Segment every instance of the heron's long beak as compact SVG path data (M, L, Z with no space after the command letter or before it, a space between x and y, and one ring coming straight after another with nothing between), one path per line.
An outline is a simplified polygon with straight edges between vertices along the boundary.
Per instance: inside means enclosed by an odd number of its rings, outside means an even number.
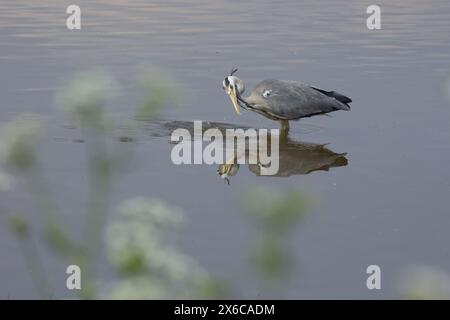
M227 90L227 94L229 95L234 107L237 114L240 114L240 106L238 102L236 90L236 87L233 85L229 85Z

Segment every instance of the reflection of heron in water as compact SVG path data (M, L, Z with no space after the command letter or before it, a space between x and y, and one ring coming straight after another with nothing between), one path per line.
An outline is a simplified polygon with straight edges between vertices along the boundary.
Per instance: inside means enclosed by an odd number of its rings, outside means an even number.
M319 144L296 141L288 137L280 138L279 151L279 168L278 173L272 176L285 177L296 175L304 175L316 171L328 171L330 168L346 166L347 162L346 153L337 153L327 148L325 144ZM193 122L183 121L173 121L155 120L147 123L147 129L151 137L165 137L170 136L174 129L183 128L189 131L194 140L194 126ZM225 164L219 165L218 172L222 178L229 182L229 177L234 176L238 173L240 166L237 162L237 158L245 155L239 154L232 159L229 159ZM217 122L211 122L203 121L203 131L213 128L220 130L225 135L226 129L234 129L239 128L244 129L248 129L249 127ZM248 165L250 171L259 177L261 174L261 165L257 163ZM248 157L248 147L245 152ZM269 137L267 141L272 141ZM304 130L308 126L304 126ZM270 142L267 147L270 147Z
M294 175L305 175L315 171L328 171L330 168L346 166L348 162L346 157L346 153L337 153L329 149L323 144L318 144L296 141L289 139L285 140L280 140L279 153L279 168L278 173L271 176L286 177ZM238 173L240 166L237 162L239 155L233 159L228 159L226 164L219 165L217 173L229 183L229 177L236 175ZM261 174L262 165L258 163L256 164L248 164L249 170L259 177Z
M283 132L287 133L289 129L289 120L297 120L301 118L325 114L339 110L350 110L349 103L353 101L344 95L334 91L328 91L303 83L294 81L274 80L264 80L257 85L248 97L241 97L245 89L243 81L233 74L238 70L234 69L229 76L224 79L222 86L229 96L237 113L240 114L240 108L256 112L272 120L277 120L281 121L281 127Z

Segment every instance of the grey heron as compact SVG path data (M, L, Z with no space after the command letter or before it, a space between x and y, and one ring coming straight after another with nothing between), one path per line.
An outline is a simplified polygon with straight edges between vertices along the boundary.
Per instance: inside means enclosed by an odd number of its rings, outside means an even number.
M245 97L242 96L245 90L244 82L233 74L238 70L234 69L223 81L223 88L228 94L237 113L240 114L240 108L256 112L270 119L281 121L281 125L282 131L289 131L289 120L297 120L302 118L325 114L339 110L350 110L349 103L353 101L348 97L335 91L328 91L308 84L295 81L277 80L270 79L264 80L257 84L249 96Z

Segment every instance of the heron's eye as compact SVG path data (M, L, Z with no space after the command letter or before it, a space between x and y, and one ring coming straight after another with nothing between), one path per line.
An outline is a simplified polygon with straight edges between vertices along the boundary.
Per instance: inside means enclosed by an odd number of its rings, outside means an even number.
M263 97L265 97L266 98L270 96L272 91L270 90L264 90L263 95L262 93Z

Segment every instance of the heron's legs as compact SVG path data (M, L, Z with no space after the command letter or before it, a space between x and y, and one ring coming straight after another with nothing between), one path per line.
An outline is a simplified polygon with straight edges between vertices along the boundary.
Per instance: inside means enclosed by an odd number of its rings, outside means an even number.
M289 120L281 120L280 123L281 121L280 135L284 137L288 137L287 136L289 132Z

